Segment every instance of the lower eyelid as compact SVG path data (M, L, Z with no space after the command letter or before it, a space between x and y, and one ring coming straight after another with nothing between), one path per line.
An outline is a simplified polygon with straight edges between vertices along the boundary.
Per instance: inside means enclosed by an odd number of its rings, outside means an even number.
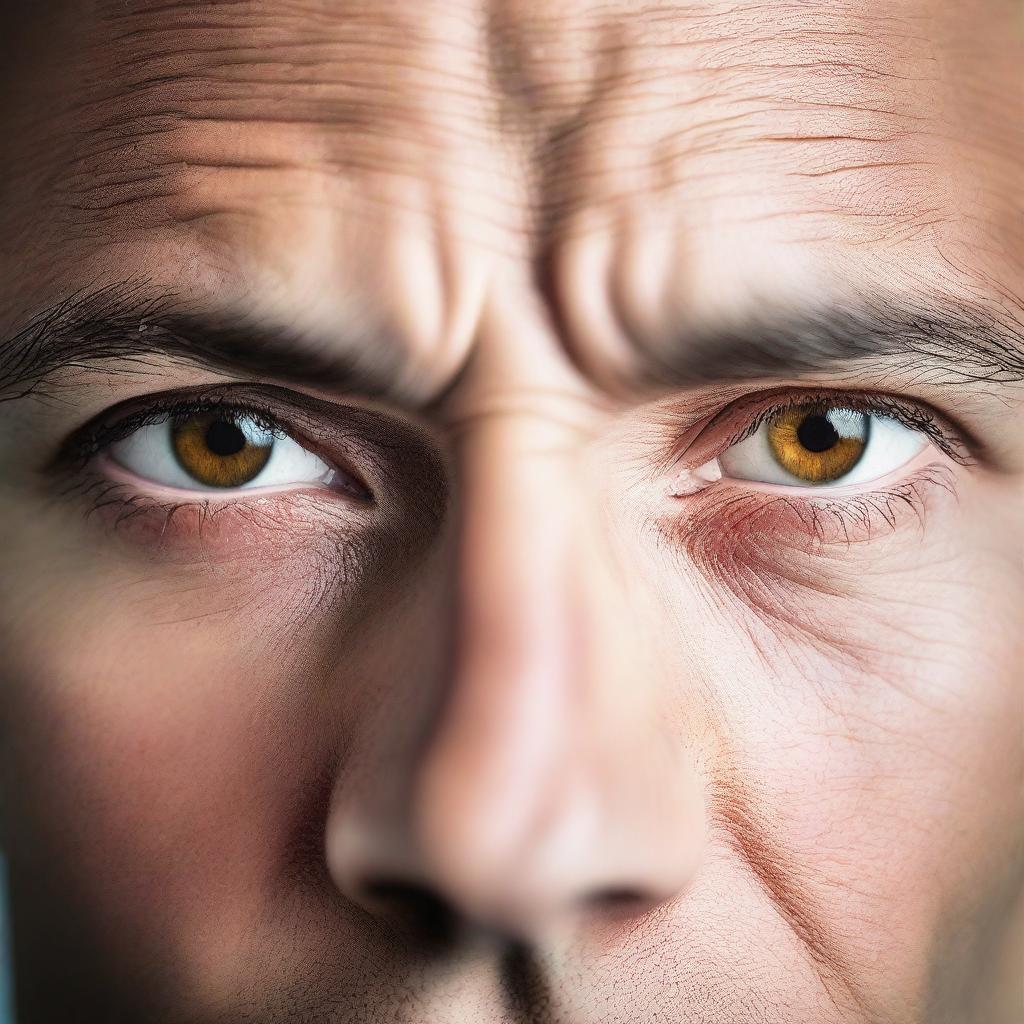
M180 505L195 503L219 506L231 503L288 494L321 492L352 502L366 504L371 497L367 489L354 477L342 470L336 470L330 481L313 481L227 488L215 487L176 487L139 475L104 453L94 460L93 465L106 479L130 485L143 494L159 501L175 502Z
M374 529L378 518L374 504L339 494L325 486L251 488L230 492L184 491L153 484L101 455L83 472L70 481L62 493L65 500L77 500L87 521L153 558L180 563L233 561L250 556L260 563L279 560L300 550L321 547L327 541L331 558L339 548L349 548Z
M693 563L717 575L716 567L739 567L748 562L770 565L795 550L817 555L828 550L848 551L851 547L898 534L907 528L920 533L933 515L956 503L957 479L955 470L933 454L908 474L906 466L893 481L878 486L825 493L819 490L784 488L725 479L696 494L676 500L676 514L661 519L661 532L686 551Z
M325 484L310 483L227 489L197 487L188 489L169 486L141 476L123 466L105 453L97 458L95 464L98 470L109 480L126 484L156 500L174 501L180 504L201 503L218 505L272 495L292 492L322 490L329 493L333 490Z
M859 483L823 485L787 485L724 477L727 482L764 494L785 496L797 499L840 499L860 496L894 487L924 467L934 464L940 466L947 464L946 456L927 444L914 458L881 477Z

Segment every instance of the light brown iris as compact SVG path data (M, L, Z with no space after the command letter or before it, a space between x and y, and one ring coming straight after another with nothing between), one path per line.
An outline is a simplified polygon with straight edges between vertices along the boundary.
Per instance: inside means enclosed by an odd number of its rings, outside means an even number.
M767 432L770 448L779 465L792 475L805 482L818 484L833 482L848 474L861 458L867 446L869 427L869 416L847 409L816 409L796 408L785 411L769 423Z
M206 486L228 488L239 487L255 478L268 462L273 446L273 437L268 437L266 443L254 443L240 423L219 412L192 416L172 425L172 443L178 463L193 478Z

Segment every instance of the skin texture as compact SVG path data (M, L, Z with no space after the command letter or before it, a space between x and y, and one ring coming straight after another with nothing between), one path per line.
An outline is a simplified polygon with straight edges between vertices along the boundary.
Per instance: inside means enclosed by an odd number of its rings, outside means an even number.
M406 1022L1009 1024L1021 1018L1024 660L1024 232L1024 12L998 0L660 5L406 0L95 2L4 14L0 307L4 339L79 290L288 333L304 352L384 377L390 393L273 373L249 374L179 356L93 353L23 394L12 348L0 348L0 749L3 840L10 866L21 1021ZM173 494L120 475L102 458L62 460L66 438L117 403L214 384L261 403L365 484L370 502L302 486L233 498ZM883 479L826 498L733 479L673 490L677 475L719 455L765 395L817 388L884 393L936 409L972 438L966 460L934 446ZM957 358L862 352L843 366L732 375L714 347L736 323L865 306L968 310L1004 343L985 374Z

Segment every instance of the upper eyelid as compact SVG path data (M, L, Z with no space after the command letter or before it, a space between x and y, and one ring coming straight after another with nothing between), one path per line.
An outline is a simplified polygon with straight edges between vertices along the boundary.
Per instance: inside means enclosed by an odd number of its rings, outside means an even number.
M955 461L967 465L974 459L974 452L983 453L983 447L970 431L927 403L886 392L872 392L860 389L822 388L801 388L795 386L751 393L734 400L695 428L674 448L669 467L678 466L696 452L694 463L703 463L750 436L773 415L793 408L819 405L850 408L866 413L894 418L909 428L925 434ZM723 424L741 416L745 410L750 415L729 437L714 439L714 451L711 450L710 437Z
M61 444L44 471L61 475L81 473L118 441L147 424L160 423L178 412L219 409L250 416L325 461L340 477L351 482L361 498L372 502L390 489L394 467L385 442L392 432L384 427L388 418L379 412L343 403L329 403L275 385L219 383L212 385L155 392L116 403L73 431Z
M963 464L970 464L975 452L983 455L984 449L971 432L926 402L890 393L853 389L790 386L756 390L735 398L674 440L664 465L669 469L680 464L697 448L707 453L698 461L706 461L753 433L770 415L792 407L817 403L849 406L866 412L890 416L910 427L926 433L950 457ZM75 431L61 446L53 463L86 462L106 447L148 422L158 422L180 410L222 407L256 417L261 423L289 437L335 463L338 459L315 440L317 431L301 427L304 419L312 425L320 413L301 409L302 393L297 394L295 403L264 386L219 383L207 386L152 394L117 404ZM716 439L713 453L705 442L724 424L742 416L745 411L749 415L726 439ZM352 469L344 459L339 468ZM338 405L339 414L348 408Z
M238 414L253 416L260 424L313 449L317 447L301 428L294 425L288 415L267 407L283 404L267 397L264 402L256 401L245 392L237 398L223 392L223 385L220 390L208 389L164 393L137 398L115 405L73 432L61 446L53 463L84 463L97 456L108 447L146 425L163 422L179 410L194 413L224 408Z
M175 418L177 414L187 416L194 416L225 409L238 418L245 417L252 420L259 426L272 432L275 436L292 437L293 435L277 417L262 409L244 404L224 403L181 403L167 408L154 408L140 415L126 417L113 425L110 429L110 434L104 437L103 446L106 447L146 426L162 424Z
M773 416L793 409L846 408L865 414L889 416L909 427L917 428L931 436L939 432L934 415L922 407L920 417L913 416L911 410L894 401L886 400L884 396L859 396L854 393L829 396L811 395L805 399L798 398L792 401L774 404L759 409L753 420L728 443L736 444L750 436Z

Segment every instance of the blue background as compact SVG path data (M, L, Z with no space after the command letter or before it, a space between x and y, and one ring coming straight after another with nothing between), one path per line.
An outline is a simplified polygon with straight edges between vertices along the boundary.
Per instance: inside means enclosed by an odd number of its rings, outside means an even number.
M12 995L9 966L10 940L7 919L6 878L6 866L0 854L0 1024L13 1024Z

